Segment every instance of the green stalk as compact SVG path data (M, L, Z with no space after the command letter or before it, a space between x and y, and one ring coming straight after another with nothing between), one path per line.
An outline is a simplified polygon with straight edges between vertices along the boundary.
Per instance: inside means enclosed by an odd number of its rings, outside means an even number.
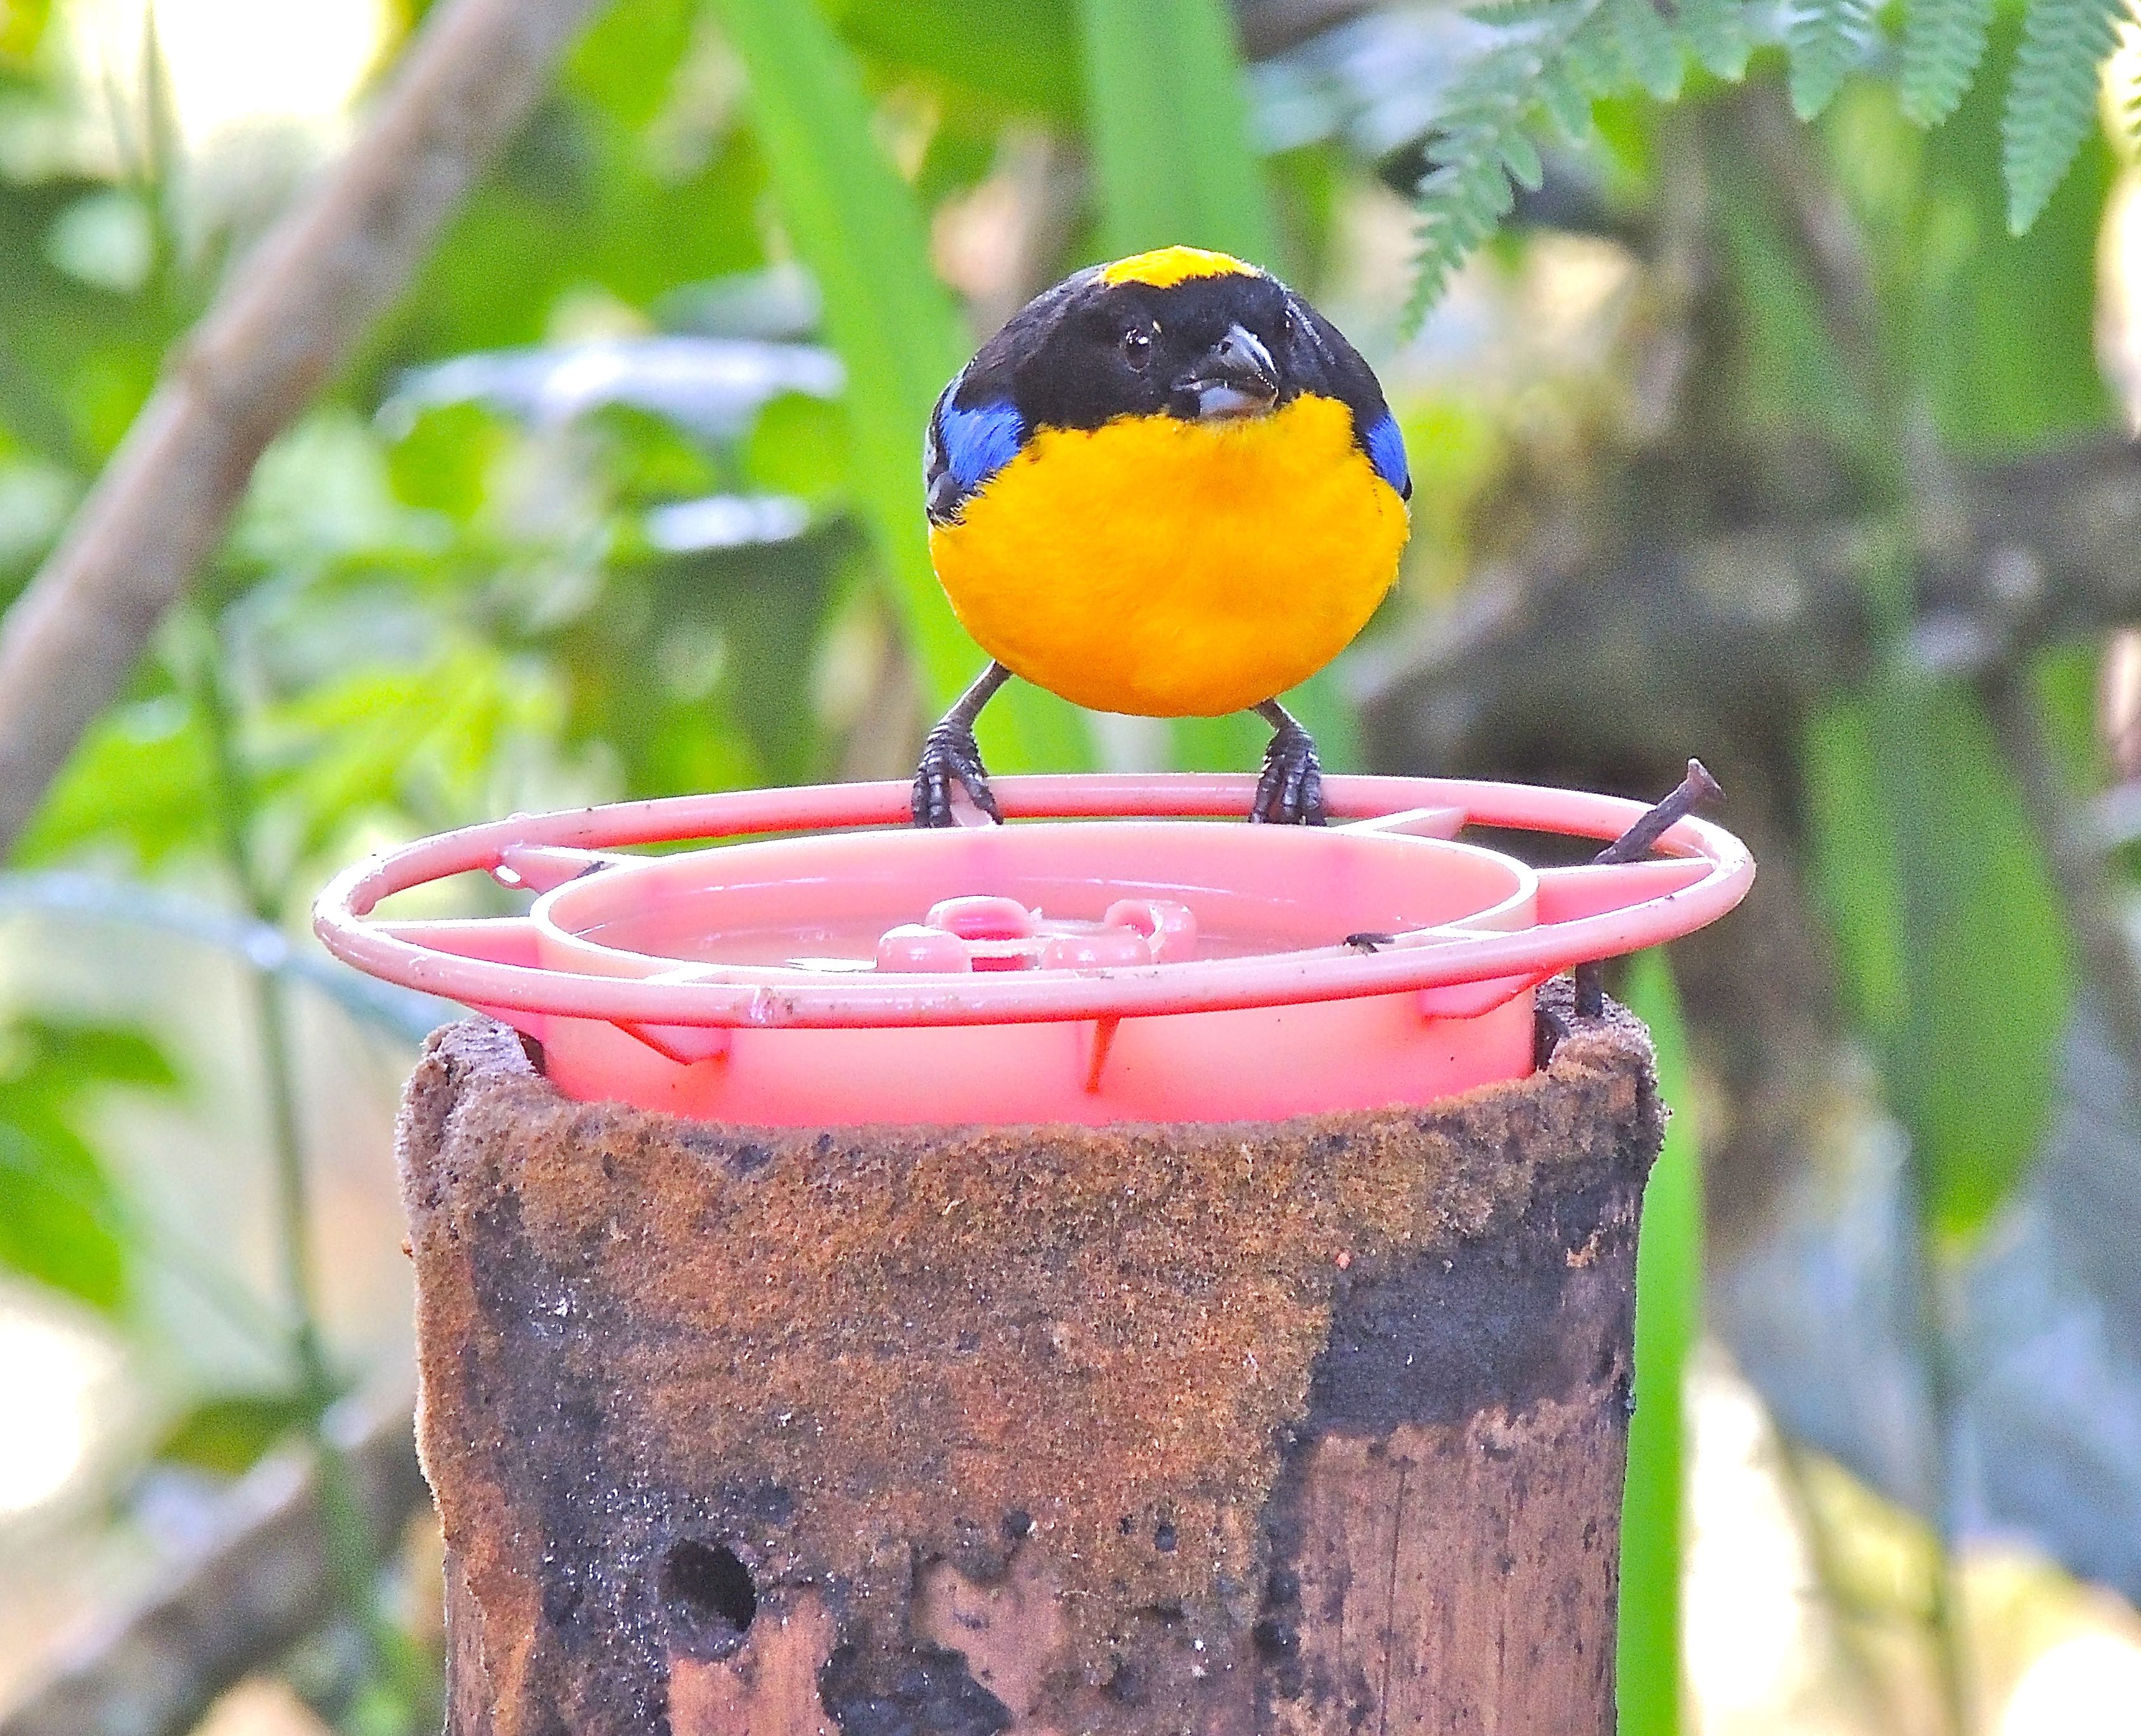
M1703 1217L1700 1131L1695 1122L1684 1024L1675 982L1664 953L1651 950L1636 960L1627 986L1627 1002L1650 1028L1656 1051L1658 1087L1674 1118L1644 1191L1637 1267L1635 1356L1637 1404L1631 1421L1622 1520L1617 1691L1621 1736L1674 1736L1686 1725L1682 1699L1681 1639L1687 1451L1684 1389L1687 1365L1700 1333L1703 1274Z
M1976 1724L1969 1687L1962 1596L1953 1551L1956 1500L1949 1438L1958 1410L1957 1386L1947 1328L1939 1253L1929 1215L1932 1186L1918 1141L1909 1141L1907 1171L1912 1218L1904 1252L1911 1290L1912 1328L1926 1373L1929 1424L1925 1448L1932 1511L1928 1514L1931 1547L1926 1613L1937 1689L1948 1736L1973 1736Z
M285 985L275 972L249 972L277 1183L278 1244L290 1325L290 1350L303 1407L305 1432L314 1458L328 1571L337 1604L359 1634L371 1691L360 1694L367 1732L381 1736L414 1729L414 1707L422 1703L416 1655L381 1611L376 1587L380 1563L357 1492L354 1465L326 1428L327 1414L344 1393L326 1348L312 1242L312 1213ZM214 785L214 818L226 863L250 915L265 924L278 922L280 905L262 873L252 841L257 805L236 739L235 722L222 676L220 638L211 623L199 621L192 670L194 693L209 745Z

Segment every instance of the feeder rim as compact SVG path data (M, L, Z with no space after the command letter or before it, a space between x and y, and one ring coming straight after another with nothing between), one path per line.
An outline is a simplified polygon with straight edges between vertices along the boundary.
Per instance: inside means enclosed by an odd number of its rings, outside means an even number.
M721 965L691 966L653 977L581 973L516 961L516 939L533 928L529 917L391 922L367 920L384 898L465 872L497 873L510 853L544 849L595 853L630 845L910 824L908 783L887 781L738 791L648 799L506 818L421 839L368 858L337 873L315 902L313 929L331 953L375 976L481 1009L588 1019L625 1026L751 1029L928 1026L1142 1017L1309 1003L1474 984L1504 986L1512 994L1578 964L1625 954L1686 934L1721 917L1744 898L1756 871L1747 846L1725 829L1692 816L1677 822L1653 846L1665 861L1531 870L1544 894L1586 912L1508 932L1451 925L1412 932L1366 953L1343 945L1255 957L1068 971L815 976L801 971L778 985L726 976ZM1468 779L1334 774L1324 779L1324 802L1338 830L1441 838L1472 824L1612 840L1646 811L1637 800L1546 786ZM1133 775L1007 775L991 780L1007 819L1243 819L1257 785L1253 775L1156 773Z

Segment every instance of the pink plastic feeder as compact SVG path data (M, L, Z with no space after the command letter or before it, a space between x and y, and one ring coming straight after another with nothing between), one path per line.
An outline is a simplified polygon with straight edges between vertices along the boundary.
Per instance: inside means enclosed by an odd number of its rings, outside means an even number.
M320 898L315 927L331 951L368 972L490 1013L541 1041L547 1074L564 1092L732 1123L782 1125L1262 1119L1425 1100L1532 1070L1535 987L1564 968L1667 941L1720 917L1746 893L1755 863L1736 838L1696 818L1666 830L1653 861L1542 869L1455 838L1469 824L1615 838L1645 812L1639 803L1574 792L1471 781L1348 776L1327 779L1328 829L1223 824L1247 812L1254 780L1243 776L1005 777L994 784L1009 824L923 832L907 824L908 785L889 783L696 796L510 819L424 840L346 870ZM370 920L390 896L473 870L538 895L525 915L456 920ZM655 858L608 853L635 843L747 839Z

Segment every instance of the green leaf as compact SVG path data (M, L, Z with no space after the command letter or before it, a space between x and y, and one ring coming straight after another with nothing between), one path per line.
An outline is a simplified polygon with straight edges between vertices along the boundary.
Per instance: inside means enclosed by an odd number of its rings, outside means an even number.
M394 497L406 505L441 514L463 524L474 521L487 499L491 470L508 444L508 431L496 415L477 403L457 403L430 406L421 411L387 451L387 468Z
M1525 135L1533 114L1543 111L1571 137L1589 130L1589 96L1629 75L1627 48L1616 29L1597 22L1597 0L1526 0L1526 3L1486 7L1474 17L1497 31L1497 39L1462 69L1445 90L1426 149L1429 170L1415 190L1418 224L1413 285L1400 324L1404 332L1415 331L1464 259L1494 232L1513 206L1512 170L1528 168L1535 152Z
M1845 451L1869 450L1879 440L1878 420L1868 396L1869 384L1851 367L1828 319L1820 292L1796 243L1796 226L1789 214L1778 209L1778 190L1773 179L1730 141L1715 155L1717 222L1736 289L1737 316L1744 327L1744 414L1756 428L1796 423L1817 432Z
M2004 121L2005 176L2009 194L2008 223L2011 234L2020 235L2032 226L2084 141L2097 128L2101 65L2116 47L2116 26L2130 16L2125 0L2031 0L2025 17L2023 40L2009 86Z
M124 1242L111 1225L110 1187L92 1148L70 1128L47 1117L11 1110L0 1119L0 1266L106 1312L115 1311L123 1298L127 1261Z
M2098 262L2104 217L2119 170L2114 151L2094 126L2084 137L2077 160L2045 204L2026 239L2008 234L2001 184L2003 124L2000 76L2019 55L2022 22L2010 12L1995 17L1986 67L1954 116L1923 140L1911 258L1903 263L1903 279L1912 295L1910 363L1942 439L1962 455L1991 457L2041 450L2049 443L2115 426L2119 414L2098 359Z
M1649 1027L1654 1045L1659 1094L1672 1113L1666 1138L1644 1188L1637 1267L1635 1322L1636 1408L1630 1421L1622 1519L1617 1688L1620 1736L1675 1736L1681 1728L1681 1590L1688 1468L1684 1389L1687 1366L1700 1335L1703 1301L1704 1245L1700 1131L1693 1116L1692 1074L1679 996L1665 954L1654 949L1637 957L1625 989L1627 1005Z
M610 0L568 53L561 81L628 127L643 127L657 116L667 96L670 83L688 45L697 7L694 0Z
M45 31L51 12L50 0L0 0L0 64L27 64L35 52Z
M1681 0L1678 8L1680 34L1705 69L1720 79L1736 81L1743 78L1753 45L1744 0Z
M114 1189L81 1124L95 1096L113 1085L168 1090L175 1077L162 1051L140 1033L121 1027L25 1019L0 1035L0 1265L106 1311L116 1311L125 1297L130 1253Z
M1959 106L1984 56L1995 0L1908 0L1901 49L1900 99L1904 114L1922 126L1932 126L1946 119Z
M1670 101L1679 95L1685 64L1681 47L1650 0L1608 0L1600 11L1610 25L1622 56L1638 86L1654 100Z
M224 1394L200 1401L176 1419L154 1446L150 1457L157 1461L183 1465L224 1477L236 1477L250 1469L267 1452L306 1420L309 1409L297 1394L268 1392Z
M204 848L212 842L211 765L204 733L188 707L175 696L168 695L116 708L94 725L34 816L15 855L22 864L46 863L87 845L121 846L140 868L151 868L178 855Z
M1088 121L1100 195L1100 226L1105 253L1118 257L1176 243L1211 248L1276 268L1276 239L1260 161L1251 139L1247 96L1230 14L1219 0L1080 0Z
M1785 34L1789 64L1789 86L1792 106L1801 120L1811 120L1828 106L1846 76L1863 59L1874 27L1871 0L1795 0Z
M1907 1009L1905 916L1899 845L1883 803L1884 787L1872 710L1865 702L1843 702L1826 707L1812 716L1800 735L1800 753L1817 883L1837 945L1837 961L1847 995L1862 1025L1873 1034L1898 1028Z
M847 364L856 494L888 567L933 701L947 704L978 671L985 659L957 626L937 583L928 549L919 476L923 432L936 396L967 358L967 342L949 297L932 272L923 221L916 200L871 135L872 116L856 66L813 0L716 0L715 11L747 72L749 104L783 219L798 254L818 278L829 338ZM985 714L984 745L999 770L1038 764L1066 770L1085 762L1084 727L1073 711L1019 683Z
M1075 0L902 0L890 6L883 0L829 0L829 12L844 39L873 59L898 69L927 73L1012 109L1037 112L1074 122L1081 102Z
M1841 702L1815 720L1804 738L1817 880L1839 943L1846 983L1880 1056L1888 1100L1912 1138L1928 1220L1947 1234L1967 1234L1981 1225L2021 1177L2049 1123L2060 1043L2072 996L2073 950L2044 849L1977 701L1966 686L1890 674L1862 699Z

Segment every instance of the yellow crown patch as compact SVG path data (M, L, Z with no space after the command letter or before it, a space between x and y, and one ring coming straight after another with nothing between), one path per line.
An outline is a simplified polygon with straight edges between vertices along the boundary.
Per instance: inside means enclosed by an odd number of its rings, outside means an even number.
M1109 284L1135 283L1163 289L1193 278L1230 274L1262 275L1257 268L1232 256L1213 251L1181 245L1174 245L1125 258L1101 268L1100 278Z

